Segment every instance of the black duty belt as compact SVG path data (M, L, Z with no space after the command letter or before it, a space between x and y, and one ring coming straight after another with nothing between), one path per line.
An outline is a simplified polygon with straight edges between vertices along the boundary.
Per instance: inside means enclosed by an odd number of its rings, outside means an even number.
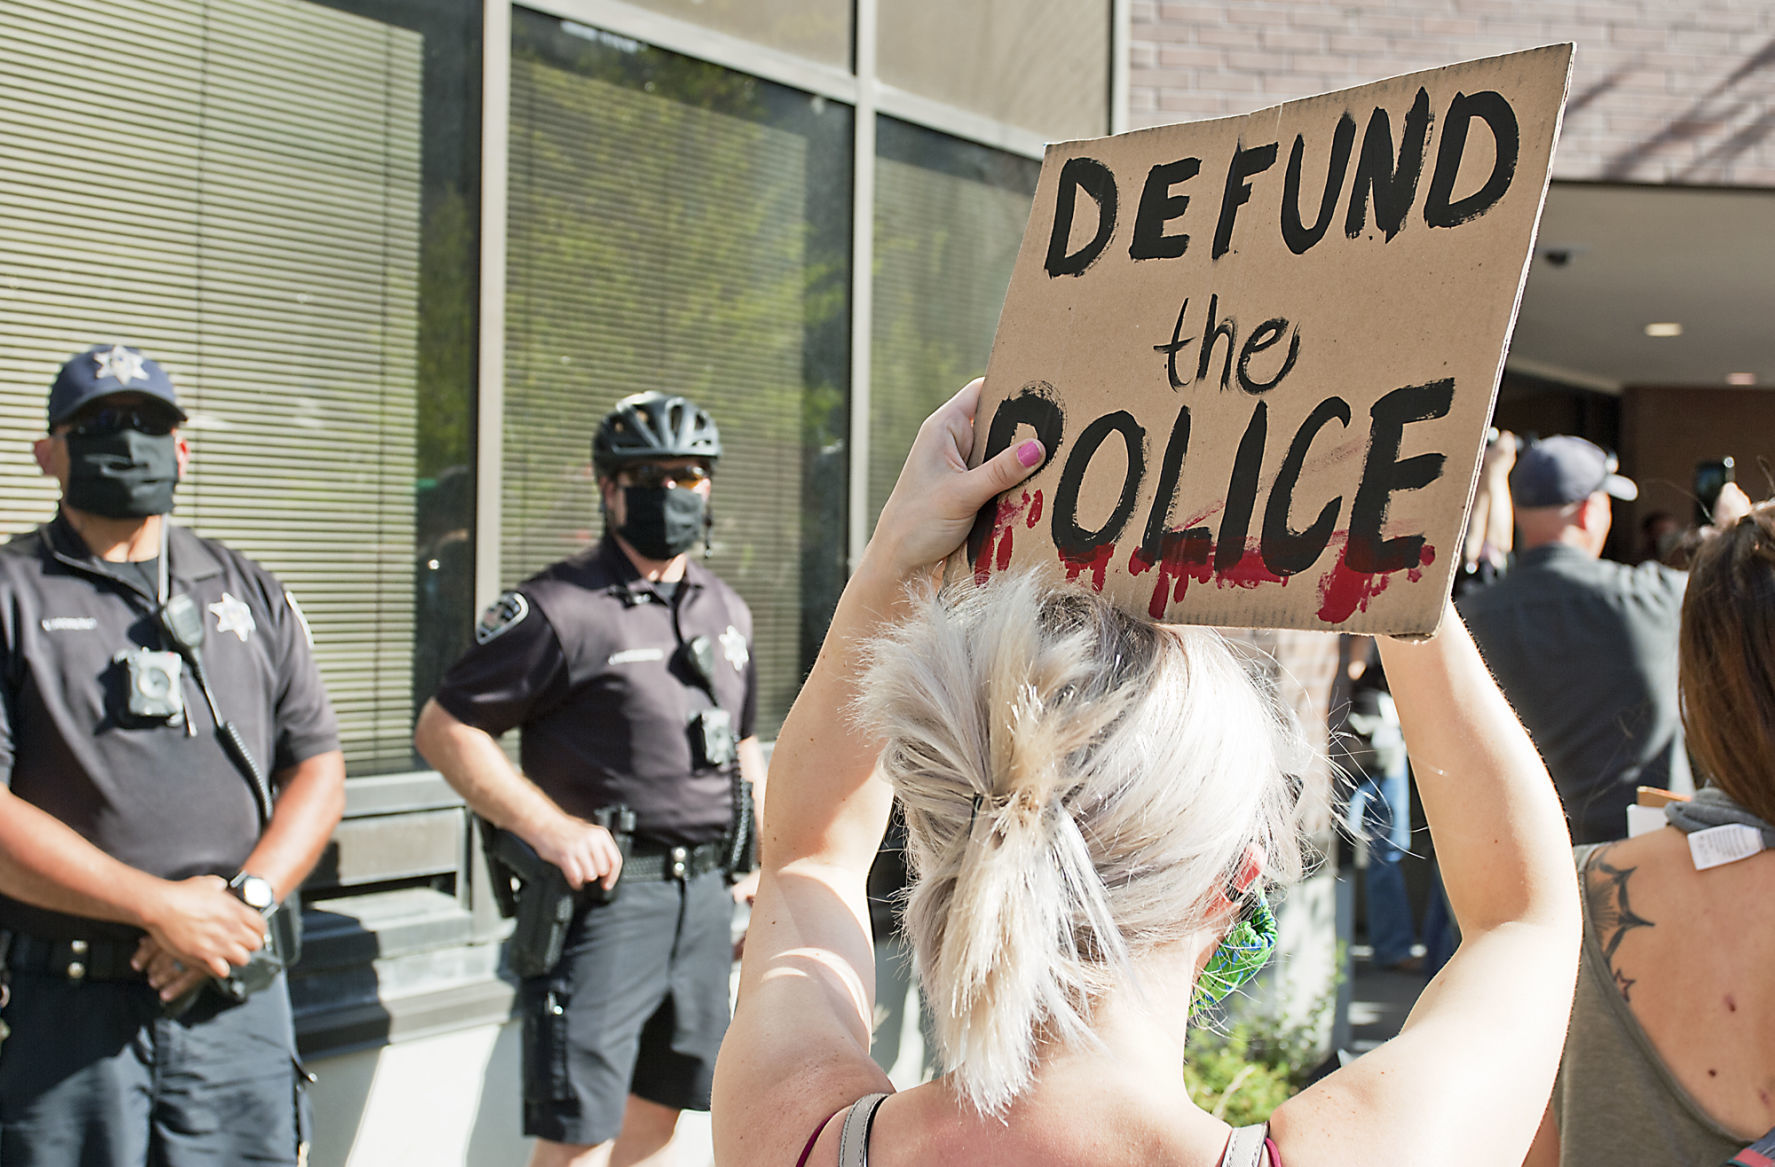
M620 877L624 881L675 879L688 880L712 872L726 869L729 850L725 842L717 841L691 846L665 846L636 839L622 867Z
M145 974L132 968L130 962L140 942L103 938L52 940L14 932L5 951L5 965L10 970L59 976L70 980L115 981L144 979Z

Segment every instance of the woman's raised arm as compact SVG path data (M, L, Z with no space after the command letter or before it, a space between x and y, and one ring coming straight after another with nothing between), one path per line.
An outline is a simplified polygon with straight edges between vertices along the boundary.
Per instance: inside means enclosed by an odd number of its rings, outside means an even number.
M1274 1124L1289 1167L1356 1162L1482 1164L1521 1163L1540 1121L1559 1060L1577 969L1580 915L1569 837L1556 792L1533 745L1495 684L1460 619L1450 608L1437 635L1427 642L1381 641L1381 652L1433 838L1444 884L1463 935L1460 950L1424 992L1399 1036L1283 1106ZM1287 1135L1301 1130L1298 1155Z

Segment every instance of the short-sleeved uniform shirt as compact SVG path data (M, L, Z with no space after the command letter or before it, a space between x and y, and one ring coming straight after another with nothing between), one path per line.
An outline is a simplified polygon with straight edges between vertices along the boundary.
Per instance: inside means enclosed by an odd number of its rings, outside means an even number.
M521 725L520 761L525 774L567 812L585 818L598 808L622 804L636 812L636 835L667 845L692 845L721 839L731 827L734 767L699 766L692 749L689 722L700 712L718 707L730 716L736 739L753 735L757 688L750 611L726 583L693 560L669 599L642 577L608 534L601 543L534 576L500 598L476 629L476 642L447 673L434 699L460 721L496 736ZM709 688L699 683L685 645L704 636L710 651Z
M1590 556L1577 548L1554 543L1525 551L1502 581L1463 597L1458 608L1499 684L1527 727L1561 795L1576 842L1597 842L1626 837L1626 810L1639 785L1665 787L1688 780L1678 701L1677 636L1687 575L1651 562L1632 567Z
M135 868L168 879L237 872L261 834L257 794L221 745L208 705L188 668L179 672L184 718L174 721L133 717L128 710L128 668L118 655L137 647L171 649L156 619L158 580L135 565L97 560L62 516L55 520L0 547L0 777L15 795L50 813L109 855ZM308 758L340 748L337 725L313 659L306 624L293 599L269 572L243 555L168 523L168 594L189 593L204 619L203 659L223 718L234 723L267 779ZM51 912L0 895L0 927L50 938L137 935L128 926Z

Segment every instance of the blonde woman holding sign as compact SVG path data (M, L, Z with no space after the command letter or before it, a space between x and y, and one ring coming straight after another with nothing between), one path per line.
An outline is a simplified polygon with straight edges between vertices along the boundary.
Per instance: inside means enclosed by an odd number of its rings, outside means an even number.
M1274 937L1262 892L1296 874L1300 851L1287 775L1298 755L1286 723L1212 632L1138 622L1085 592L1014 575L937 600L924 585L965 537L978 507L1030 474L1045 452L1029 441L969 470L976 381L926 420L775 749L761 888L748 938L738 1006L718 1067L713 1108L717 1158L725 1167L888 1167L929 1163L1106 1164L1503 1164L1522 1160L1552 1084L1577 962L1578 902L1562 814L1544 769L1453 614L1429 643L1382 645L1464 943L1394 1040L1285 1103L1264 1129L1237 1131L1189 1104L1182 1079L1190 1014L1252 972ZM906 917L949 1074L898 1095L869 1057L874 975L864 882L896 791L905 806L914 879Z

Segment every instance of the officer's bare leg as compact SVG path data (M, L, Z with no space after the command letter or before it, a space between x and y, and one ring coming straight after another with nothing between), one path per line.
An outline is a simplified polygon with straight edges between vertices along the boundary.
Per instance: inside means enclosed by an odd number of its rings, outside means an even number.
M666 1167L671 1161L670 1146L681 1111L631 1095L627 1101L623 1126L609 1161L610 1167Z
M592 1146L565 1144L540 1139L536 1141L529 1167L666 1167L671 1161L670 1145L681 1111L630 1095L627 1101L621 1133L617 1139Z

